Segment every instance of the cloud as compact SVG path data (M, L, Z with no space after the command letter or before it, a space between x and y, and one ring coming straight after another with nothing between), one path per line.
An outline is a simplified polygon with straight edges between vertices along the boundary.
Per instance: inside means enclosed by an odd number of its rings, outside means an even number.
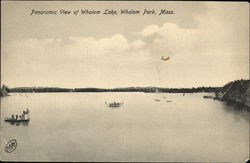
M244 42L248 39L241 33L246 33L236 30L241 28L238 24L242 24L242 22L238 20L233 20L240 23L232 23L232 14L225 11L221 12L218 7L213 7L213 12L216 14L210 14L210 13L199 15L192 15L197 25L196 27L192 28L186 28L182 27L175 23L167 22L160 26L153 24L146 27L139 33L145 43L145 48L146 46L153 56L157 57L164 56L168 56L173 57L177 55L186 55L182 52L188 53L192 53L192 58L204 56L209 57L216 57L218 51L222 52L220 55L227 57L232 57L237 55L233 52L237 49L247 48L242 43L244 37L245 37Z
M159 26L155 25L151 25L143 29L143 31L141 33L143 37L146 37L151 36L155 34L159 31Z
M145 42L141 40L136 40L130 43L131 48L136 49L140 49L145 46Z
M147 47L151 47L150 48L151 53L157 55L158 57L163 55L164 56L166 55L171 56L175 55L186 49L191 48L200 38L199 39L200 34L198 29L189 29L181 28L179 25L172 23L167 22L161 26L153 25L148 26L143 29L141 35L145 40L147 43Z
M12 58L16 58L12 60L11 59L11 63L25 66L25 64L31 64L37 62L37 64L45 64L49 61L60 62L62 63L66 61L73 62L81 63L91 62L87 64L91 64L97 63L104 64L110 64L110 61L115 60L121 60L125 62L129 60L137 60L138 56L140 58L144 55L142 54L149 55L143 48L145 44L142 40L137 40L129 42L122 34L116 34L112 36L98 39L91 37L71 37L65 40L49 38L50 39L30 39L14 41L12 42L10 47L7 52L8 54L5 59ZM134 54L137 53L137 55Z
M50 81L55 87L63 78L68 81L68 85L72 84L76 86L81 86L83 81L88 86L92 86L101 81L94 81L96 76L108 81L111 74L113 79L111 80L121 78L125 74L128 76L139 71L139 67L143 66L150 56L148 50L144 49L145 43L141 40L135 40L129 41L121 34L114 34L113 36L98 39L91 37L71 37L67 39L58 39L54 38L44 39L37 39L31 38L23 40L17 40L12 42L5 50L5 54L3 57L3 68L7 70L3 75L5 81L12 81L14 86L15 84L22 85L22 82L27 83L25 85L49 85L45 83ZM20 79L25 78L25 81Z
M88 55L100 56L108 54L109 55L116 53L119 53L123 51L129 50L129 46L130 46L127 40L123 35L119 34L116 34L108 38L102 38L98 40L94 38L90 37L85 38L83 37L71 37L68 39L72 42L70 43L72 44L66 45L66 49L67 53L75 53L75 52L83 55L90 54Z

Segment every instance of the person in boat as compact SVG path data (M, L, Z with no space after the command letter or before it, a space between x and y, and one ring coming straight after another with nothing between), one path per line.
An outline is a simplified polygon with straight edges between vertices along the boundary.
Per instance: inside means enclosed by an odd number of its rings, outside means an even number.
M28 114L29 112L28 108L27 107L26 112L24 109L23 114Z
M26 119L24 118L24 114L22 114L21 117L22 120Z
M14 116L14 114L12 114L11 119L15 119Z
M16 121L18 119L18 115L16 115Z

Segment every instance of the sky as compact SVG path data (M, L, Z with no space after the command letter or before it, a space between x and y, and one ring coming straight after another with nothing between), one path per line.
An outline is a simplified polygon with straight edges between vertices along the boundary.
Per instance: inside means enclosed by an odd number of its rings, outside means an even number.
M58 1L35 2L25 1L21 2L1 1L1 83L10 87L33 86L68 87L66 88L87 87L110 88L136 86L151 86L177 88L184 87L189 88L203 86L222 86L230 81L242 79L249 79L249 4L245 2L164 2L160 1L156 2L151 1L121 2L98 1L92 2L74 2ZM161 9L173 10L175 14L169 15L102 15L73 15L30 15L33 9L41 11L48 10L58 10L62 9L74 11L80 9L98 10L113 9L117 10L124 9L131 9L143 11L144 9L155 10L158 14ZM170 57L169 61L161 61L162 57Z

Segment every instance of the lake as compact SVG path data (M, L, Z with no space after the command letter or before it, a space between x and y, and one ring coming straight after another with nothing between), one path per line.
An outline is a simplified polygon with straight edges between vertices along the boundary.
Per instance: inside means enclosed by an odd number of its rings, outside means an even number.
M169 162L174 161L184 161L195 162L199 161L214 162L244 162L249 156L249 112L238 109L223 102L210 99L203 99L203 95L212 95L208 93L181 94L159 93L141 93L135 92L123 93L102 92L104 93L12 93L7 97L1 98L1 154L2 160L15 161L15 160L22 161L165 161ZM9 117L13 114L21 114L28 106L31 120L28 124L13 125L4 121L4 117ZM17 148L11 153L5 153L5 146L12 138L17 141ZM119 109L110 108L105 105L105 102L109 103L115 101L124 103ZM161 101L154 101L158 99Z

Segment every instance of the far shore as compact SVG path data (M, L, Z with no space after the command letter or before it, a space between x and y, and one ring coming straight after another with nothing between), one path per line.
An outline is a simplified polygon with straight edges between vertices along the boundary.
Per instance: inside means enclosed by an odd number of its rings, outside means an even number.
M186 88L172 88L150 87L128 87L108 89L104 88L75 88L71 89L71 88L48 87L24 87L8 88L7 86L3 85L1 89L1 97L8 96L9 93L49 93L70 92L87 92L85 93L97 92L101 93L102 92L133 92L156 93L210 93L215 93L215 96L204 96L204 98L210 98L217 99L222 101L226 101L227 103L231 103L244 106L250 108L250 80L245 80L241 79L243 80L238 80L230 82L222 87L208 87Z
M116 88L111 89L95 88L75 88L71 89L67 88L47 87L18 87L16 88L9 88L9 93L39 93L65 92L135 92L154 93L189 93L208 92L216 92L221 87L207 87L189 88L170 88L150 87L136 87Z

